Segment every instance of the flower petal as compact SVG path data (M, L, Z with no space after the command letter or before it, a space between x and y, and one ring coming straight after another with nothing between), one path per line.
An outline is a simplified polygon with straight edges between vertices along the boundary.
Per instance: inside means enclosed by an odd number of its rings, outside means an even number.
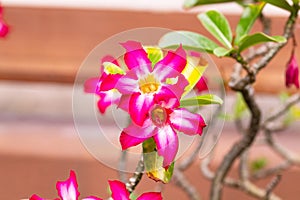
M104 77L100 86L100 91L107 91L115 88L115 87L119 80L123 75L119 74L108 74L105 78Z
M0 19L0 37L5 37L9 31L9 27L8 26L5 22Z
M129 197L130 194L129 193L126 188L125 184L119 181L115 180L113 181L108 181L109 183L112 194L112 198L115 200L130 200Z
M97 92L101 82L100 82L98 77L92 77L94 78L89 78L89 79L85 81L84 86L84 92L89 93L95 93Z
M292 54L292 55L287 66L286 73L286 86L289 87L294 84L298 89L299 87L299 68L297 63L296 58L294 54Z
M182 108L174 110L171 114L170 113L169 119L173 127L179 131L184 133L188 135L194 135L198 134L201 135L204 127L206 126L205 122L201 115L192 113L187 110L183 108Z
M119 90L121 94L132 94L134 92L138 92L139 90L138 82L138 78L135 70L131 70L125 75L124 75L120 78L115 86L115 88Z
M167 86L177 97L180 100L185 90L185 89L189 84L189 83L185 77L181 74L180 74L176 77L178 77L178 80L176 84L168 85Z
M134 41L129 41L120 44L126 49L126 52L124 56L124 60L128 68L128 69L132 69L136 67L147 67L150 72L152 68L152 66L151 62L149 59L146 52L143 48L141 44L141 43Z
M31 196L29 200L44 200L44 199L40 197L35 194Z
M105 56L101 59L101 63L108 62L110 62L118 66L120 66L116 59L112 56L111 55L107 55Z
M129 103L131 95L122 95L119 101L118 108L120 108L127 112L129 111Z
M201 93L200 92L206 91L208 90L207 81L206 77L202 76L198 82L196 83L195 88L197 91L197 92Z
M181 73L187 63L186 57L186 53L183 49L181 45L175 52L171 51L169 51L167 55L160 61L155 65L153 72L159 76L159 80L163 81L168 77L174 77L173 73Z
M154 135L154 139L157 146L158 153L159 155L164 157L163 163L163 167L168 167L174 160L178 150L178 138L176 132L169 126L165 126L161 128L160 128L157 133L158 134Z
M56 185L56 187L58 191L58 193L62 200L78 200L78 196L81 194L78 191L78 186L77 184L75 172L71 170L69 178L65 181L58 181Z
M145 193L138 197L137 200L162 200L162 197L160 192L147 192L149 193Z
M168 88L170 87L164 86L162 86L157 94L155 94L154 101L159 104L163 104L165 108L173 108L178 107L180 103L178 98L175 93L176 92L170 91L172 90Z
M154 103L153 101L154 97L153 95L142 94L138 92L135 93L134 92L130 98L129 105L129 113L133 122L140 126L142 126L145 120L146 119L150 108Z
M120 99L121 95L117 90L113 89L108 91L99 93L99 96L100 98L97 104L99 111L103 114L110 105L114 104L118 104Z
M157 127L153 125L150 119L147 119L145 122L143 127L138 126L133 123L123 130L120 136L120 142L123 150L124 150L130 147L135 146L139 144L148 139L157 133Z

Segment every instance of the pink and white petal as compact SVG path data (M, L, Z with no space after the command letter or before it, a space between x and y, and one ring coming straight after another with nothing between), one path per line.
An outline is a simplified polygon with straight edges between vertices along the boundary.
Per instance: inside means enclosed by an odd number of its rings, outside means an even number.
M154 139L157 146L158 153L159 155L164 157L163 163L163 167L167 168L174 160L178 150L178 138L176 133L172 128L172 127L167 125L159 129L156 135L154 135Z
M110 190L111 188L112 196L113 200L130 200L129 197L130 195L126 188L125 184L121 182L116 180L112 181L109 180Z
M157 134L157 129L158 129L152 122L150 118L146 119L142 127L138 126L137 125L133 123L128 126L129 127L124 128L121 134L120 138L120 142L123 150L133 146L135 146L148 139L156 134Z
M99 93L99 96L100 98L97 104L99 111L103 114L110 105L115 104L119 104L119 102L121 95L118 91L113 89L108 91Z
M102 199L97 197L91 196L89 197L84 198L81 200L104 200Z
M125 111L128 112L129 112L129 103L131 95L122 95L119 101L118 108L120 108Z
M149 193L145 193L138 197L137 200L162 200L162 197L160 192L147 192Z
M169 116L169 119L171 123L172 127L176 128L175 129L188 135L194 135L198 134L201 135L203 131L203 128L207 127L201 115L189 112L189 111L184 108L174 110Z
M176 93L171 90L168 86L162 86L159 91L159 92L154 95L154 99L155 103L161 104L165 106L163 107L170 108L175 108L179 106L180 102L179 103L179 99L176 94Z
M118 66L120 66L116 59L112 56L111 55L107 55L105 56L101 59L101 63L108 62L110 62Z
M153 101L154 97L153 95L142 94L138 92L136 92L131 95L129 103L129 112L130 116L134 123L140 126L143 126L144 122L148 115L150 109L154 103Z
M28 199L31 200L44 200L44 199L35 194L33 195Z
M120 78L115 86L115 88L119 90L121 94L132 94L133 92L137 92L139 91L138 78L136 72L134 70L130 70L126 75L124 75Z
M182 71L185 67L187 62L186 57L186 53L183 49L181 45L175 52L171 51L169 51L165 57L154 66L154 68L153 72L158 75L160 81L164 81L167 77L174 77L174 74L179 73L183 72Z
M132 69L136 67L145 67L149 70L147 71L151 71L152 67L151 61L149 59L146 52L143 48L141 44L141 43L134 41L129 41L120 44L126 49L126 52L124 56L124 60L128 68L128 69Z
M81 194L78 191L78 184L77 184L75 172L71 170L69 178L65 181L58 181L56 185L57 191L58 191L58 195L60 196L62 200L78 200L78 196Z
M89 78L89 79L85 81L84 86L84 92L89 93L97 93L99 87L101 83L99 79L99 77L92 77L94 78Z
M201 92L206 91L208 90L207 81L206 77L202 76L198 82L196 83L195 87L196 91L200 93Z
M115 87L119 80L123 75L119 74L109 74L104 78L103 77L102 82L100 86L100 91L107 91L115 88Z
M182 95L184 92L184 90L189 83L185 77L183 76L185 75L180 74L176 77L178 77L177 83L172 85L164 85L166 86L175 94L179 101L181 99Z

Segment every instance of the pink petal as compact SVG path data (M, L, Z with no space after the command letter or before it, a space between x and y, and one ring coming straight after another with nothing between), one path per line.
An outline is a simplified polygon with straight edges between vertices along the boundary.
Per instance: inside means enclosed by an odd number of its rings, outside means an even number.
M132 69L136 67L147 67L150 72L152 68L152 66L151 62L149 59L146 52L143 48L141 44L141 43L134 41L129 41L120 44L126 49L126 52L124 56L124 60L128 68L128 69Z
M194 135L198 134L201 135L203 130L203 129L206 125L201 115L192 113L187 110L183 108L182 108L174 110L169 116L169 119L173 127L179 131L184 133L188 135Z
M112 193L112 198L115 200L130 200L129 197L130 195L126 188L125 184L119 181L115 180L113 181L109 181L110 188Z
M101 63L108 62L110 62L118 66L120 66L116 59L112 56L111 55L107 55L105 56L101 59Z
M120 142L123 150L124 150L130 147L135 146L139 144L148 139L157 133L157 127L153 125L150 119L147 119L145 122L143 127L138 126L133 123L123 130L120 136Z
M207 91L208 89L208 87L206 83L207 83L207 81L206 77L202 76L195 86L196 90L200 93L200 92Z
M118 104L120 99L121 95L117 90L112 90L108 91L99 93L99 96L100 98L97 104L98 106L99 111L103 114L110 105L114 104Z
M65 181L58 181L56 185L56 187L58 191L59 196L63 199L61 200L77 200L80 194L78 191L78 186L77 184L75 172L71 170L69 178Z
M146 118L147 118L150 107L154 104L153 100L154 96L152 95L142 94L138 92L135 93L134 92L130 98L129 105L129 113L133 122L140 126L142 126Z
M31 196L29 200L44 200L44 199L40 197L35 194Z
M184 92L185 87L189 84L187 80L184 76L185 75L180 74L176 77L178 77L178 80L176 84L171 85L167 85L168 88L176 95L179 100L180 100L182 95Z
M84 86L84 92L89 93L96 93L98 90L99 86L101 82L100 82L98 77L95 77L91 78L85 81Z
M286 73L286 86L289 87L294 84L298 89L299 87L299 68L297 63L296 58L294 54L292 54L292 55L287 66Z
M82 200L102 200L102 199L97 197L91 196L89 197L87 197Z
M147 192L149 193L145 193L138 197L137 200L162 200L162 197L160 192Z
M129 110L129 103L131 95L122 95L119 101L118 108L124 109L123 110L128 112Z
M160 128L157 133L158 134L154 135L154 139L157 146L158 153L159 155L164 157L163 163L163 167L167 168L174 160L178 150L178 138L176 132L169 126L165 126L161 128Z
M159 76L159 80L163 81L168 77L174 77L173 74L177 72L177 73L181 73L184 68L185 67L187 62L186 58L186 54L181 45L175 52L171 51L169 51L167 55L160 61L155 65L153 72Z
M178 98L175 93L176 92L171 91L168 86L162 86L157 94L155 94L154 101L159 104L165 103L163 107L169 108L173 108L178 107L180 103ZM166 104L168 104L168 106L165 105Z
M115 88L119 90L121 94L132 94L133 92L137 92L139 91L138 78L136 72L136 70L131 70L120 78L115 86Z
M100 87L100 91L107 91L115 88L115 87L119 80L123 75L119 74L109 74L104 78L103 77L102 82Z
M5 37L9 31L9 28L7 24L4 23L6 22L3 22L0 18L0 37Z

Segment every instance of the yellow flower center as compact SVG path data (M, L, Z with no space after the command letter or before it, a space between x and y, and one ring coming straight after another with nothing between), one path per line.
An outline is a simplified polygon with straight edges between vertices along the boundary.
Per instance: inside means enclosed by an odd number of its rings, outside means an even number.
M159 88L160 84L155 78L154 75L150 74L144 78L140 79L138 83L139 83L139 88L142 93L147 94L156 92Z
M164 125L167 121L167 114L166 110L162 107L158 105L156 105L150 112L150 116L152 121L155 125L160 127Z

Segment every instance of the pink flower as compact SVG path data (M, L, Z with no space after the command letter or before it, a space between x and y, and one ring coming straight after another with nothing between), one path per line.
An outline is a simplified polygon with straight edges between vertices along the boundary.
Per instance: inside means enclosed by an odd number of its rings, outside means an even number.
M127 190L125 184L119 181L115 180L113 181L109 181L110 188L112 192L112 196L113 200L130 200L129 195L130 197L130 193ZM147 192L138 197L137 200L162 200L162 198L161 193L157 192Z
M298 89L299 87L299 69L296 59L295 54L292 54L287 66L286 73L286 87L290 87L293 83Z
M118 104L119 100L120 100L121 94L115 89L114 88L114 84L113 86L112 82L116 83L117 80L123 75L119 74L107 74L103 69L103 63L105 62L109 62L117 66L119 66L118 62L112 57L110 56L105 56L101 61L101 65L100 72L101 76L99 77L94 77L87 80L84 85L84 91L88 93L94 93L98 95L99 99L97 104L99 111L103 114L110 105L114 104ZM101 87L103 81L104 80L111 83L108 88L107 84L102 90Z
M127 110L135 124L142 126L148 114L149 110L157 99L162 97L167 100L171 98L176 99L176 104L179 105L179 101L183 92L184 88L189 84L181 73L186 65L186 53L180 46L175 52L169 51L165 57L154 65L152 69L152 64L146 52L139 42L132 41L128 41L122 44L126 51L124 56L124 60L129 70L126 74L119 79L117 83L110 81L103 81L101 87L102 88L108 86L109 89L114 86L122 95L119 105L120 108ZM167 82L172 79L176 79L176 83L168 84Z
M3 9L1 5L0 6L0 37L5 37L7 34L9 30L9 29L8 25L4 22L2 17L3 13Z
M65 181L61 181L57 182L56 186L58 193L59 197L60 195L61 200L78 200L78 198L80 194L78 191L78 187L76 179L76 176L74 171L70 171L70 175L68 179ZM45 200L45 199L40 197L35 194L31 196L29 200ZM83 200L102 200L99 198L95 197L91 196L91 197L84 198ZM54 200L58 200L60 199L56 199Z
M203 129L206 125L202 117L198 114L194 114L183 108L179 108L176 104L172 98L167 104L163 101L155 104L149 109L149 117L145 121L142 127L138 126L133 123L123 130L120 136L120 142L123 150L128 148L139 144L152 137L157 145L157 150L159 155L164 157L163 167L167 168L172 162L174 160L178 150L178 140L177 131L182 132L188 135L202 134Z
M206 91L208 90L207 81L206 77L202 76L195 86L196 91L199 93L204 92L202 91Z

